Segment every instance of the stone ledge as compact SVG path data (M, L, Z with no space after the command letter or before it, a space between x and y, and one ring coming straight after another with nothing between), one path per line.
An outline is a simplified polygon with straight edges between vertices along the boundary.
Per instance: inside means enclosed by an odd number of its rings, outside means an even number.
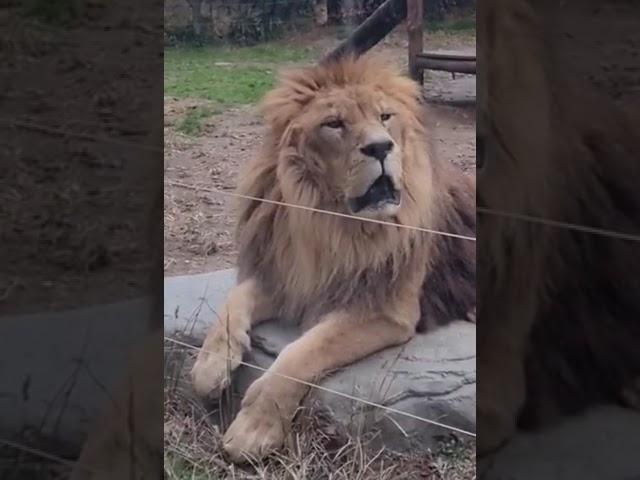
M407 412L420 417L430 419L465 430L475 431L476 386L475 357L475 324L459 321L426 335L419 335L402 347L388 349L332 374L321 383L323 387ZM215 320L216 312L222 308L228 290L235 283L235 270L226 270L197 276L167 278L165 282L165 334L187 338L196 345L200 345L209 327ZM360 430L379 429L385 445L393 450L402 451L435 447L437 439L450 431L409 417L383 411L325 391L317 390L308 398L328 410L335 420L348 428L357 425ZM245 361L267 368L285 345L297 337L298 331L269 321L258 326L252 333L253 350L245 357ZM262 373L247 367L240 367L235 376L235 389L241 393Z

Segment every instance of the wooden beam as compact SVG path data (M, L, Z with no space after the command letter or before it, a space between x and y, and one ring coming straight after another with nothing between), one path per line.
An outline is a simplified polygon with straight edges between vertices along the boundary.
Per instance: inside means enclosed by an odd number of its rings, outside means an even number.
M335 49L322 59L321 63L334 61L348 54L361 55L373 47L406 18L407 10L406 0L387 0L381 5L344 41Z
M424 70L437 70L455 73L459 73L476 74L476 61L464 60L450 60L438 59L422 56L416 56L416 66Z
M453 60L476 61L476 54L466 54L454 52L423 52L419 54L419 56L425 58L444 60Z
M422 84L423 82L423 70L416 65L417 56L423 51L423 0L406 0L407 6L407 18L408 48L408 53L409 73L412 79Z

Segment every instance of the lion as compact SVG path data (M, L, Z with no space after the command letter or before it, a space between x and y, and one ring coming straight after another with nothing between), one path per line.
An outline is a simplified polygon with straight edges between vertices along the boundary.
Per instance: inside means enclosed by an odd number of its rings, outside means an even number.
M243 355L250 347L249 330L261 321L274 318L301 326L304 333L282 351L268 371L251 385L243 398L241 409L223 437L223 446L233 462L263 457L281 446L288 427L309 387L286 377L314 383L330 372L385 348L406 343L417 333L465 316L475 304L475 179L432 154L430 132L418 85L375 56L357 58L349 57L291 71L264 97L263 112L268 131L262 152L251 161L239 182L238 193L251 198L240 202L237 231L238 255L238 279L215 323L209 331L191 372L195 392L205 399L217 399L230 382L230 372L240 364ZM463 238L427 233L424 229L448 232Z
M640 180L640 143L635 129L639 123L588 84L562 77L556 48L543 33L547 27L528 1L494 0L483 9L478 20L479 72L477 161L479 222L478 321L478 453L483 456L502 447L517 431L543 428L597 404L625 402L629 388L640 375L640 360L637 353L640 342L640 300L636 293L640 286L640 259L637 242L555 226L546 226L498 214L506 212L639 236L640 232L640 200L637 193Z

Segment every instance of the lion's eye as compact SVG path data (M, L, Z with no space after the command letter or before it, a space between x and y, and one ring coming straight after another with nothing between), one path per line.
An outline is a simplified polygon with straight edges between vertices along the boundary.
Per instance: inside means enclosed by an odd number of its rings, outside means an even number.
M323 126L334 129L339 129L344 127L344 123L342 120L338 119L334 119L323 123Z
M392 114L390 113L384 113L380 115L380 118L383 123L384 122L388 121L392 116Z

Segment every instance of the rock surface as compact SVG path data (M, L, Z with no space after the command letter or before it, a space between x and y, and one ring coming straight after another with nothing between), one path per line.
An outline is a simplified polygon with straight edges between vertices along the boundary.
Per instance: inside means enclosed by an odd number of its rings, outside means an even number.
M26 435L30 443L44 438L60 450L55 453L76 455L90 428L108 403L113 392L125 376L129 354L145 338L151 309L150 299L141 298L125 302L94 306L73 310L37 313L13 316L3 316L0 322L0 338L4 342L0 352L0 438L22 439Z
M606 480L610 479L627 480L640 480L640 462L637 457L640 450L640 414L631 410L614 407L600 407L581 417L570 420L541 432L528 434L520 434L494 456L479 463L479 478L483 480Z
M456 322L446 328L416 338L403 347L386 350L348 367L323 380L322 387L378 403L425 418L432 419L460 428L475 431L475 324ZM613 407L602 407L583 416L538 433L520 434L496 454L479 462L478 478L485 480L599 480L604 479L639 480L640 413ZM168 335L186 337L194 344L200 343L225 300L227 291L236 281L232 269L203 275L167 278L165 284L165 330ZM413 419L382 411L325 391L317 391L309 398L329 410L337 421L348 427L380 428L385 445L395 450L431 447L445 430ZM245 357L248 362L267 368L284 345L295 339L298 333L275 323L265 323L252 332L253 351ZM237 372L235 388L241 393L261 373L242 366Z
M455 322L449 326L425 335L418 336L402 347L388 349L333 374L320 384L323 388L383 405L423 418L433 420L465 430L475 431L476 386L475 359L475 325L467 322ZM208 274L185 277L173 277L165 280L165 334L185 337L195 344L200 344L215 318L215 312L222 307L228 289L234 284L235 274L232 269ZM417 419L382 410L325 390L316 390L308 398L328 410L335 419L346 427L360 430L379 429L387 447L398 451L435 446L437 439L449 431ZM266 369L285 345L296 338L299 332L272 321L258 326L252 334L253 350L244 358L248 362ZM242 366L236 373L235 384L238 391L242 393L261 372Z

